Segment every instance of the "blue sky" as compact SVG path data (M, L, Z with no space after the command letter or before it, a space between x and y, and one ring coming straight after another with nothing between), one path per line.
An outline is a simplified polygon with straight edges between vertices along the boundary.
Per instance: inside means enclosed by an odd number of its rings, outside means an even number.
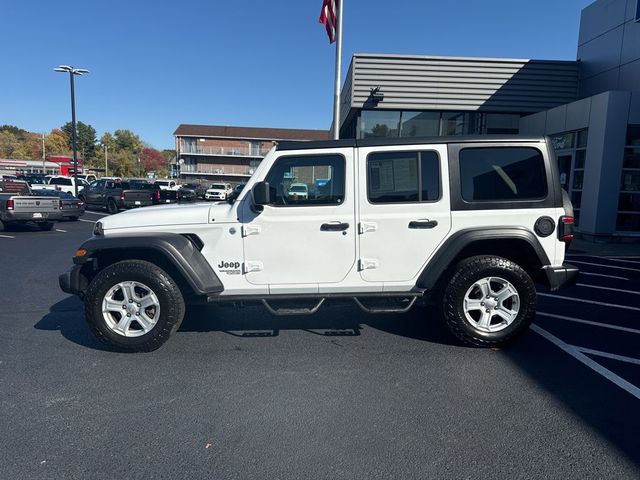
M0 124L13 124L31 131L46 132L65 123L70 117L68 78L51 70L61 63L92 70L88 76L76 79L78 119L95 127L99 134L119 128L130 128L155 148L172 148L174 128L180 123L192 123L292 128L329 128L331 122L334 54L323 27L317 23L322 0L251 1L247 0L121 1L24 0L3 2L0 38L4 46L0 74ZM353 52L561 59L575 59L580 12L591 0L438 0L345 0L343 68L345 72Z

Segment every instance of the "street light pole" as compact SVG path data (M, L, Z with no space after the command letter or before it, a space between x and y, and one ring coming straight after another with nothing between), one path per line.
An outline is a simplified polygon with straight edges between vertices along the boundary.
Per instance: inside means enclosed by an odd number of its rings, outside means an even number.
M105 176L108 176L108 156L107 158L108 152L108 147L105 143L104 147L105 165Z
M74 76L89 73L89 71L85 69L79 69L66 65L61 65L53 70L57 72L68 72L70 77L71 104L72 118L72 144L73 156L74 178L74 186L75 196L78 197L78 181L77 172L78 168L77 159L77 146L76 123L75 101L74 80Z
M71 99L72 121L72 143L73 155L74 177L74 196L77 197L78 193L77 170L78 170L77 163L77 140L76 123L75 102L74 79L74 74L72 70L69 72L70 82Z

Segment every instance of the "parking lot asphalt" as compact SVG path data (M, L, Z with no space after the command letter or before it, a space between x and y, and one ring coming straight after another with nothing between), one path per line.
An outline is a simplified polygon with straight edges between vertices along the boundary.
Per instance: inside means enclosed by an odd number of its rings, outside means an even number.
M640 478L640 297L640 258L607 258L580 253L567 259L583 269L578 285L553 295L540 291L538 313L533 329L510 347L499 350L470 349L456 343L429 308L417 308L404 315L367 315L352 307L328 306L310 317L273 317L261 308L191 307L178 333L158 351L147 354L121 354L106 350L86 328L80 301L59 291L56 276L70 266L72 253L87 236L101 213L88 211L82 222L61 222L50 233L26 229L0 234L0 479L168 478L294 479L309 478L355 479L494 478Z

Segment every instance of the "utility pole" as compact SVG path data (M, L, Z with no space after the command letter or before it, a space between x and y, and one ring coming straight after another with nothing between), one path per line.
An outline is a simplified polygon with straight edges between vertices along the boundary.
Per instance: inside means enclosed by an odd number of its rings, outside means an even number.
M104 148L105 166L105 172L104 176L108 176L108 147L105 143Z

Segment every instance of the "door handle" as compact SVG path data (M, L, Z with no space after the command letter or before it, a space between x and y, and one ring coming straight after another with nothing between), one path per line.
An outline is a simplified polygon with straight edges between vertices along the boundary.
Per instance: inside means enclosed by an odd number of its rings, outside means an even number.
M320 230L323 231L343 231L348 229L349 227L349 223L333 222L329 223L325 223L321 225Z
M413 229L430 229L436 227L439 223L435 220L430 220L426 219L428 220L421 220L411 221L409 224L408 228Z

